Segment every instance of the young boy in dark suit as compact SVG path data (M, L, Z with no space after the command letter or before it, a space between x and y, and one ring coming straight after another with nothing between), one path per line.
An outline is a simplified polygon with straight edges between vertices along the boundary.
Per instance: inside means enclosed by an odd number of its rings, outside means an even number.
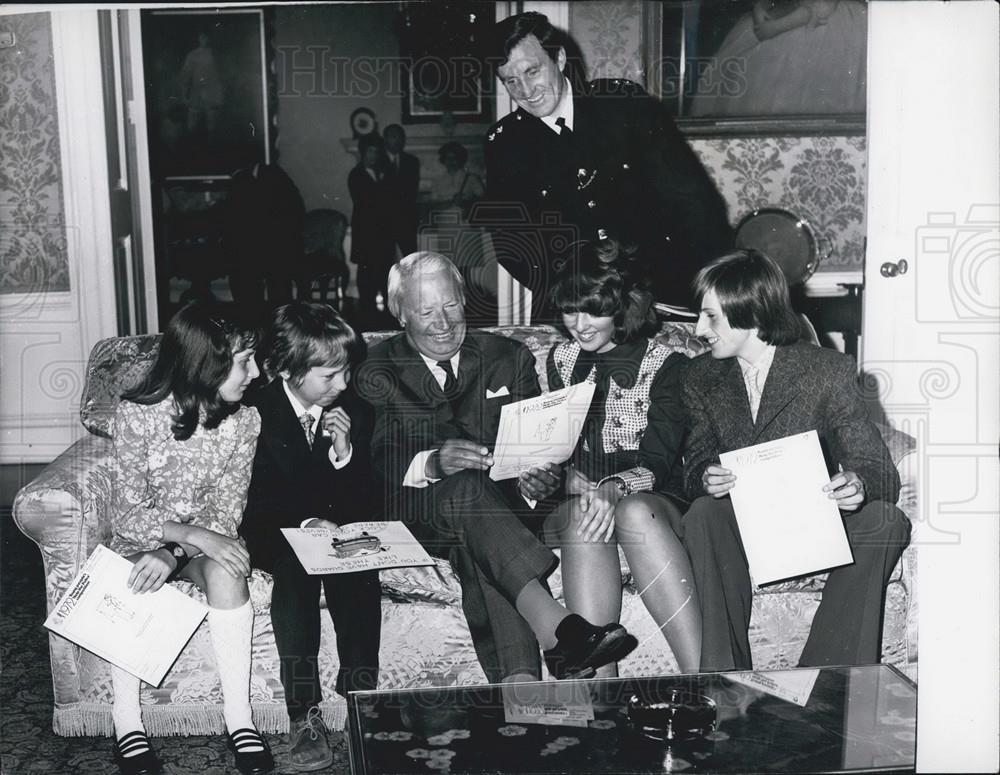
M293 771L312 771L330 766L334 749L343 739L341 732L328 733L318 707L322 698L318 661L320 641L319 589L321 584L336 633L340 668L335 687L339 694L376 688L381 621L379 572L308 576L279 529L289 527L333 527L368 518L371 419L369 407L349 388L352 370L364 356L364 342L329 305L296 302L277 308L265 341L266 369L272 380L246 399L261 415L261 428L241 530L254 566L273 574L271 613L290 723L290 755L286 766Z

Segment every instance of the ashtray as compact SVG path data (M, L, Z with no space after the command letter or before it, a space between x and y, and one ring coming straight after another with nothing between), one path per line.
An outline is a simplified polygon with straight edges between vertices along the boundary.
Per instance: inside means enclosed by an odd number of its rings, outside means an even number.
M669 742L697 740L714 731L718 723L716 702L707 696L682 688L667 688L633 695L628 699L627 710L629 720L636 732L650 739Z

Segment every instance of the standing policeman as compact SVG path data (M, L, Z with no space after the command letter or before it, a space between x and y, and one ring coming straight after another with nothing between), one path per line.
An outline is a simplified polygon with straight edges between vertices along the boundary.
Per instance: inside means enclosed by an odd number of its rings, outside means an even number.
M659 101L649 97L637 84L621 79L593 81L577 94L564 74L567 37L538 12L525 12L497 23L490 44L498 78L519 107L488 130L485 145L488 207L480 207L477 221L491 230L498 261L533 294L533 319L541 315L555 265L572 240L612 238L633 248L649 263L652 287L657 300L687 306L690 281L706 261L731 246L733 236L721 195Z

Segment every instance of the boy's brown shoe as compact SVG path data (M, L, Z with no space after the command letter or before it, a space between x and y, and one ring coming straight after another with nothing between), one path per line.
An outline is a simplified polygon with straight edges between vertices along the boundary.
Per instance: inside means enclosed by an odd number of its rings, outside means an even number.
M331 747L330 734L322 718L319 708L314 706L303 716L292 721L290 725L290 750L287 763L293 772L308 772L323 769L330 766L333 761L333 748Z

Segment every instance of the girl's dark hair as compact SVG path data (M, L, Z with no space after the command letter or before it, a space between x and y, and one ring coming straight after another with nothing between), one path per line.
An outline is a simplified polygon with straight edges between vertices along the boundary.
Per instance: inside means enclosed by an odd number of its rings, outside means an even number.
M258 335L256 330L213 315L205 304L193 303L179 310L170 320L161 340L157 358L151 370L142 382L122 395L123 399L146 405L155 404L172 395L178 410L173 416L171 429L175 440L183 441L191 437L200 422L207 430L217 427L223 419L238 410L240 404L223 401L218 391L230 373L235 353L256 347Z
M752 249L740 249L716 258L699 271L692 284L696 306L700 307L703 296L710 290L714 291L731 327L739 329L756 329L760 340L773 345L786 345L798 341L801 335L801 324L791 305L787 281L781 269L762 252Z
M338 368L344 366L354 369L363 359L366 352L365 341L340 316L333 308L326 304L298 301L280 307L275 311L271 326L265 338L266 369L271 377L288 370L291 383L297 387L310 369L314 367Z
M655 313L652 294L647 290L641 264L630 248L624 249L614 240L606 239L601 241L575 243L571 248L569 257L559 269L549 296L550 304L559 313L570 314L581 312L600 317L613 317L615 329L612 339L616 344L630 343L655 334L659 328ZM559 319L557 323L566 335L569 334Z

